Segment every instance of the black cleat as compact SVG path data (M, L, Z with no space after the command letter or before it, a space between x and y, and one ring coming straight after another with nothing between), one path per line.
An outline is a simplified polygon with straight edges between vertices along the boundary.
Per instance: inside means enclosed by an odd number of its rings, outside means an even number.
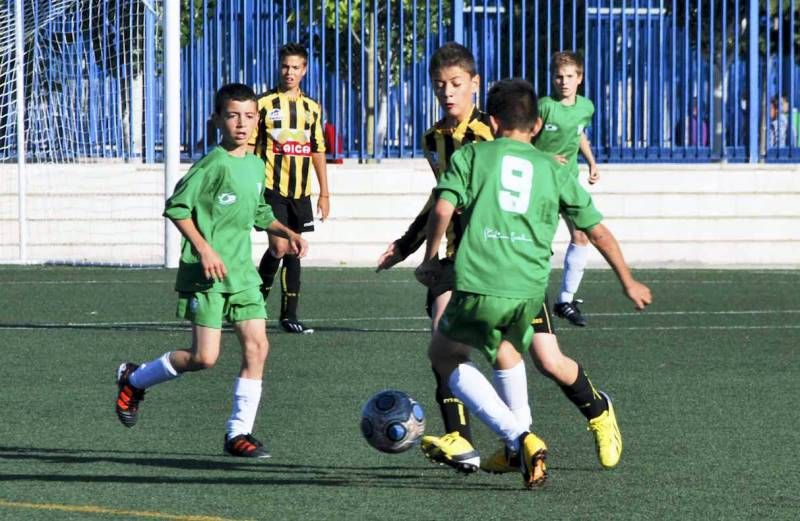
M232 456L239 457L262 459L271 457L271 455L261 442L250 434L241 434L229 439L226 434L224 445L224 452Z
M588 323L577 306L577 304L584 302L576 299L571 302L555 303L553 310L558 317L566 319L573 325L580 327L585 327Z
M119 421L125 426L130 428L136 424L138 417L139 402L143 400L145 391L134 387L128 381L129 377L139 366L132 363L123 363L118 367L116 378L119 390L116 402L116 410Z
M289 333L302 334L314 334L314 329L307 326L298 320L294 319L285 318L280 320L280 324L283 329Z

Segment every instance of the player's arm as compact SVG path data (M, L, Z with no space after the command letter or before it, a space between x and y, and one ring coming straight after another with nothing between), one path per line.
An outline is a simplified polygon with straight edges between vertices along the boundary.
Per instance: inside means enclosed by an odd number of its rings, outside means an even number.
M435 203L431 211L427 226L425 255L423 263L416 269L415 274L418 281L429 286L437 281L441 269L438 260L438 253L442 240L457 209L462 209L470 205L470 198L467 192L470 181L474 150L473 145L466 145L453 154L448 168L441 176L433 193L436 198Z
M433 192L426 201L423 207L404 234L398 239L389 244L387 248L381 255L378 260L376 272L389 269L405 259L419 249L425 240L427 223L436 198L434 197ZM428 163L436 179L440 178L438 168L432 159L427 143L423 139L423 152Z
M586 135L582 131L579 142L579 149L586 160L589 167L589 176L588 180L589 184L594 184L599 180L600 172L592 152L590 143Z
M215 171L193 167L177 184L173 193L166 201L163 216L171 220L187 241L191 244L198 255L206 278L210 280L221 280L227 275L227 270L221 258L201 234L192 218L194 209L205 187L214 182Z
M447 197L439 197L431 210L427 226L426 241L426 248L423 262L419 265L415 271L415 275L418 281L427 286L434 284L438 277L441 269L438 260L438 252L443 238L455 212L455 204Z
M326 164L324 134L322 126L322 113L318 112L313 123L311 131L311 144L312 148L311 159L318 182L320 191L317 202L317 214L322 221L325 221L328 217L330 209L330 196L328 184L327 169Z
M311 156L312 163L317 177L320 191L317 202L317 211L318 215L322 221L326 220L329 214L330 208L330 197L328 183L325 152L314 152Z
M170 218L176 227L197 252L200 258L201 264L206 278L220 281L226 277L227 270L221 258L218 254L205 239L197 228L194 222L191 218L177 219Z
M589 230L585 230L590 241L598 250L615 272L627 296L635 305L636 309L643 309L652 302L650 288L634 279L625 261L620 247L615 237L605 225L598 223Z
M268 233L288 239L291 253L300 258L304 257L308 250L308 243L301 235L291 230L276 219L269 224L266 229Z
M389 244L386 250L378 259L377 271L388 269L402 261L417 250L425 242L426 232L426 228L435 199L432 194L426 202L424 207L416 217L404 234L398 239Z

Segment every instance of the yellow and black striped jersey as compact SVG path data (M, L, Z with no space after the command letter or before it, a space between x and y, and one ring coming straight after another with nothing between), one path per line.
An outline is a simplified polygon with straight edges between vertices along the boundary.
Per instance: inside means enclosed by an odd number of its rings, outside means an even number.
M437 182L441 173L447 169L452 154L463 145L472 142L487 141L493 139L488 115L474 107L469 117L453 128L446 125L445 119L440 120L426 131L423 137L423 152L431 167ZM425 240L428 217L435 201L432 194L423 208L402 237L396 241L397 248L404 258L418 249ZM447 230L447 257L453 257L461 231L456 215Z
M318 103L302 94L295 98L275 89L258 98L259 122L250 141L256 154L263 159L266 165L265 189L274 191L285 197L297 199L311 195L311 185L310 174L312 165L311 158L312 153L325 153L321 108Z

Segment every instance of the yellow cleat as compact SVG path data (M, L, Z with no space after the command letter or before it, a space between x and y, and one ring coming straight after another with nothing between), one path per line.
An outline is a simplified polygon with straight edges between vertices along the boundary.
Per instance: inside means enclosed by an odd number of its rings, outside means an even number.
M440 437L432 436L423 436L420 447L425 456L432 461L450 466L460 472L467 473L472 473L478 470L480 466L480 457L478 452L467 439L461 437L458 432L452 432Z
M511 452L504 443L489 459L481 462L481 470L490 473L500 474L504 473L519 472L519 458L518 454Z
M525 486L529 489L541 487L545 483L547 476L545 461L547 453L547 447L545 442L529 431L519 437L520 451L520 460L519 471L522 473Z
M608 404L608 410L603 412L601 415L589 421L588 429L594 433L598 458L602 466L607 469L614 468L618 463L620 459L623 447L621 435L611 400L605 393L599 392L606 400Z

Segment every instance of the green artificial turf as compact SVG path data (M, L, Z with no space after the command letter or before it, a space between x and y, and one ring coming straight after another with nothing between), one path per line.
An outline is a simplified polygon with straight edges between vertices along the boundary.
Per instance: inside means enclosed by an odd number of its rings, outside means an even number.
M270 328L271 347L256 433L273 452L271 460L250 462L221 455L224 424L230 409L231 385L239 365L239 347L232 332L223 334L223 353L216 367L151 389L142 405L139 423L131 430L119 425L114 412L114 369L123 361L143 362L189 343L189 329L175 318L172 270L5 266L0 273L0 519L49 520L53 519L294 520L407 520L625 519L638 520L796 519L800 508L800 416L794 400L800 393L800 271L641 270L635 274L653 289L655 301L646 313L634 313L609 270L588 271L581 292L590 327L578 329L556 319L562 350L583 364L594 384L613 397L626 446L618 469L602 471L584 420L558 388L527 365L535 431L549 443L549 479L543 490L524 491L519 474L458 476L450 468L432 466L417 449L389 456L369 448L359 433L359 409L370 395L383 388L399 388L413 395L426 409L429 433L441 434L441 422L433 396L433 378L425 354L428 338L423 291L409 270L304 269L300 317L318 331L314 335L294 336ZM493 435L475 420L476 445L486 457L499 446ZM278 295L272 292L270 313L277 314Z

